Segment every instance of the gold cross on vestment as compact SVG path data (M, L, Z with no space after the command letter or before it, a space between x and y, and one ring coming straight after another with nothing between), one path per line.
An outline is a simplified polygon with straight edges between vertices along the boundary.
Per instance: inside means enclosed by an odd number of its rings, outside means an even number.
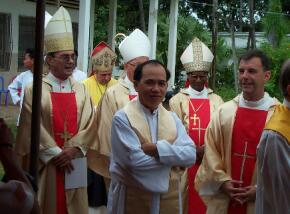
M68 133L66 122L65 120L64 123L64 131L62 133L58 133L56 134L60 136L60 138L64 140L64 144L65 143L70 139L71 139L72 135L69 131Z
M196 115L198 114L194 113L193 117L191 117L189 118L193 120L193 125L196 126L196 121L199 121L201 119Z
M247 152L248 143L249 142L245 141L245 146L243 154L235 153L234 154L235 156L242 157L242 163L240 177L240 181L242 181L244 172L245 163L247 158L256 158L256 156L254 155L249 155L245 152Z

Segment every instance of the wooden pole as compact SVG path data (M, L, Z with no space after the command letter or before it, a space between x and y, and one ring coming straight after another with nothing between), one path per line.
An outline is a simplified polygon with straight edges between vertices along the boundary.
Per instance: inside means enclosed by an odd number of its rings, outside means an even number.
M31 130L31 135L30 166L29 170L30 174L34 179L37 185L38 165L39 142L40 136L40 111L41 103L42 81L43 59L44 33L45 8L45 0L37 0L36 11L36 26L35 30L36 34L35 46L34 73L33 71L33 94L32 107Z

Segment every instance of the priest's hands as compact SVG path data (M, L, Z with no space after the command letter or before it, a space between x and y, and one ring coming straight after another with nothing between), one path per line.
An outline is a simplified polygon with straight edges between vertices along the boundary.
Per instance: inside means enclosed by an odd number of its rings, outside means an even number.
M156 144L150 143L143 143L141 146L141 148L145 154L153 157L158 157L158 155L159 157L157 148Z
M252 201L255 201L256 195L256 187L254 186L246 186L248 187L243 187L244 191L244 192L237 195L237 197L239 197L242 202L242 204Z
M241 181L234 180L231 180L224 182L221 187L221 189L224 193L230 197L230 199L242 205L243 204L249 201L255 201L256 193L256 187L254 186L241 187L242 183Z
M61 153L52 159L52 161L56 167L58 167L69 173L74 170L73 166L71 162L71 160L75 158L75 157L79 152L79 148L75 147L67 147L69 148L64 148Z

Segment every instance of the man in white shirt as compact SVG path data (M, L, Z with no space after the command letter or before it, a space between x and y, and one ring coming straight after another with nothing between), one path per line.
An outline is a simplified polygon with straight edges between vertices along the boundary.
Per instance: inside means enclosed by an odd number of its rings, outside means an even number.
M165 95L168 86L167 82L170 77L170 73L163 64L156 60L150 60L136 67L134 74L134 86L139 96L133 99L114 115L112 123L111 136L111 144L112 150L110 167L111 179L108 201L108 212L111 214L151 213L152 214L175 214L181 211L180 183L179 182L181 173L179 167L189 167L195 162L196 154L194 143L188 135L182 123L175 114L166 110L161 103Z
M23 63L25 68L28 69L27 71L23 72L17 76L16 77L9 85L8 87L12 100L14 104L20 106L20 112L21 110L25 87L33 81L33 77L34 57L34 50L32 49L26 49L24 54L24 58ZM19 122L19 121L17 119L17 126Z

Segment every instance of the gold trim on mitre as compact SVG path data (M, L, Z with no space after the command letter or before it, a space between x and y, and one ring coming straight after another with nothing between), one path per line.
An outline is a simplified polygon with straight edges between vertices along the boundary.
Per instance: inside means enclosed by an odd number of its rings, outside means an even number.
M49 53L61 51L74 50L73 37L72 29L72 25L70 16L68 12L64 7L60 7L52 17L48 23L45 30L45 39L44 37L45 45L45 49L47 53Z
M192 56L192 60L189 62L183 64L184 68L187 73L197 72L200 71L204 71L209 72L211 67L212 62L210 61L205 61L204 58L204 54L212 54L208 47L203 44L198 38L194 38L191 43L190 45L192 46L192 53L190 53ZM208 53L203 53L203 45L205 46L206 51L210 52Z
M111 48L104 42L100 42L95 48L93 51L91 59L92 63L92 70L97 71L107 71L112 70L115 64L117 56Z

